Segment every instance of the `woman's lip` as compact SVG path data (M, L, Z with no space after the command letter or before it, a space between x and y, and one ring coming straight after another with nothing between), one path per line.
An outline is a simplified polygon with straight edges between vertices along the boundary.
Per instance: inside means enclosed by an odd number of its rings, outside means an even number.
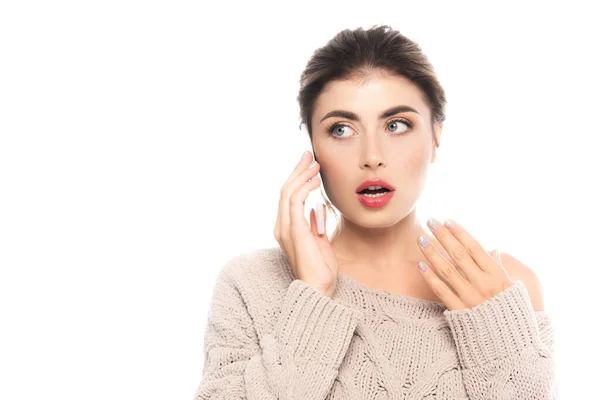
M391 199L394 195L395 192L392 190L381 196L377 197L369 197L359 193L355 193L358 199L364 206L371 208L378 208L383 206L387 204Z
M370 186L380 186L386 188L392 192L395 188L391 185L385 181L381 179L376 179L374 180L368 180L364 181L356 190L356 194L357 193L369 187Z

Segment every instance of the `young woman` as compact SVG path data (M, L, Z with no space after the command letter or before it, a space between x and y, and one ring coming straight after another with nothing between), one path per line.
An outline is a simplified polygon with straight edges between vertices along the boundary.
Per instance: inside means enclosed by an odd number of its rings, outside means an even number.
M487 252L459 221L428 219L426 226L417 218L416 203L426 183L429 165L434 162L444 120L445 94L430 64L418 45L386 25L368 29L344 30L314 53L301 77L300 111L314 150L304 154L282 188L274 234L280 246L237 256L224 266L215 285L205 336L205 362L201 383L196 392L197 399L496 399L556 399L551 320L543 309L542 289L534 272L507 253ZM310 212L310 224L304 217L304 205L308 194L322 183L328 198L327 205L339 218L335 232L330 239L316 215L325 215L325 204Z

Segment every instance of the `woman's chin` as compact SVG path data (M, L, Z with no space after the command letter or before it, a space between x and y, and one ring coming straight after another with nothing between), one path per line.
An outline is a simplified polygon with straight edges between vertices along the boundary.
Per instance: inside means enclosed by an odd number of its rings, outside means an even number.
M377 212L372 212L361 210L356 214L356 218L354 220L356 224L362 227L372 229L385 228L393 226L401 220L396 214L392 214L390 209L385 211L381 210Z

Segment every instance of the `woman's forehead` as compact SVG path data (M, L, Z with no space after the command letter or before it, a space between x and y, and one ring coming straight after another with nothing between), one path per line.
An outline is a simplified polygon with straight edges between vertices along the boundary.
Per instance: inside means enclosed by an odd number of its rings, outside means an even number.
M374 76L367 80L361 79L336 80L328 83L317 99L314 110L313 121L319 121L325 114L338 109L352 112L364 118L377 118L383 110L400 105L404 105L414 108L423 116L428 109L423 99L423 93L416 85L406 78L399 76Z

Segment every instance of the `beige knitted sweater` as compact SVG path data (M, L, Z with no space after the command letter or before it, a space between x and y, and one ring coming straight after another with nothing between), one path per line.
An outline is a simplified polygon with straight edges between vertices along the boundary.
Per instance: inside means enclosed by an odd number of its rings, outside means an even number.
M224 265L215 284L204 339L204 364L201 382L194 399L425 399L429 400L488 399L556 399L552 345L553 338L551 321L546 313L533 311L526 288L520 281L480 305L464 310L449 310L441 303L409 297L371 288L340 272L335 294L332 299L293 276L286 254L280 248L267 248L234 257Z

